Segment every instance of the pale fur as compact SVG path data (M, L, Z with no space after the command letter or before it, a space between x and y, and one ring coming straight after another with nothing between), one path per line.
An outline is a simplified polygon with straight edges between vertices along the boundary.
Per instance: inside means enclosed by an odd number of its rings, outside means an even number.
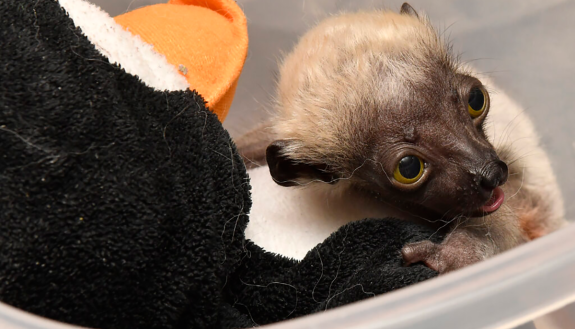
M290 146L286 152L290 157L296 159L303 154L307 157L314 157L314 153L321 152L317 157L327 154L344 157L353 151L354 145L340 142L354 140L346 135L349 131L348 127L354 116L365 116L357 107L358 104L365 104L364 111L376 107L384 107L382 103L389 100L385 96L379 97L372 91L384 88L402 92L402 80L416 81L426 79L420 70L414 70L394 58L403 53L418 57L411 60L424 64L427 60L426 51L428 49L450 61L447 50L431 26L411 16L398 14L387 11L376 11L336 16L325 20L305 35L281 66L277 100L277 112L272 121L276 123L273 128L274 132L283 138L301 141ZM378 79L378 72L382 67L393 72L387 72L390 79ZM413 51L414 45L424 45L422 51ZM322 125L324 129L317 129L316 125ZM306 122L315 122L307 127Z
M453 219L457 228L445 238L456 247L462 245L461 237L466 238L466 247L475 250L482 259L513 247L530 239L519 220L533 213L538 219L538 234L547 234L565 225L562 198L548 158L540 146L534 126L521 107L495 86L487 77L481 76L471 68L459 66L450 56L450 51L426 19L384 11L375 11L335 16L325 20L305 35L281 65L275 116L272 120L271 132L275 137L294 141L284 152L293 159L301 157L340 160L363 146L355 144L351 122L356 122L357 116L365 116L371 108L384 107L387 97L402 97L402 81L417 81L425 78L424 71L429 54L442 57L445 63L457 70L478 77L489 91L491 103L486 130L488 137L504 161L508 162L510 174L509 183L503 186L507 199L503 207L494 214L480 218ZM246 235L267 250L300 259L314 246L346 223L368 217L395 217L412 220L414 216L387 204L357 194L345 180L353 177L353 168L336 168L350 175L334 185L317 182L300 182L308 188L288 188L276 186L266 166L249 170L253 191L253 203ZM418 64L416 69L396 59L409 54L409 61ZM377 78L380 68L385 68L387 76L393 78L383 81ZM382 89L392 91L388 96L373 92ZM467 243L469 236L475 236L477 243ZM364 105L365 112L357 104ZM336 166L337 160L329 165Z

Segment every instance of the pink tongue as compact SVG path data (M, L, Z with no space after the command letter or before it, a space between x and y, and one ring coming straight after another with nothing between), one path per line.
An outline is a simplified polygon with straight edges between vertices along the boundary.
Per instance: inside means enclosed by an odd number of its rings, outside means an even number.
M498 209L502 205L505 198L504 192L503 191L500 187L496 187L493 192L491 197L484 206L481 207L481 210L485 212L492 212Z

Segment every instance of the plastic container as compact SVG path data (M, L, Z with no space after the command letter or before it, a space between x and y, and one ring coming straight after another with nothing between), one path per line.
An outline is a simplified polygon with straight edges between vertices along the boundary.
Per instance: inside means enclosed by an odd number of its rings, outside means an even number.
M522 329L533 328L542 329L575 328L575 314L567 309L553 312L575 301L575 223L567 228L465 269L387 294L313 315L267 326L271 329L336 328L346 329L405 328L423 329L442 328L473 329L483 328L504 329L518 327ZM0 303L0 329L67 329L78 328L35 316ZM529 322L536 319L535 324Z
M575 328L575 289L575 223L567 228L462 270L381 296L313 315L267 326L272 329L319 328L395 328L446 329L499 328L544 329ZM417 9L427 11L433 22L443 30L451 23L458 22L449 32L457 48L475 57L498 58L498 62L478 61L476 66L485 71L507 70L492 79L525 107L536 123L554 163L556 172L567 174L559 180L567 200L575 195L575 181L572 171L574 155L572 143L575 138L572 128L574 113L570 95L575 88L573 81L573 43L566 43L574 25L570 9L575 5L563 0L537 1L483 1L479 3L464 1L435 1L432 6L429 2L412 0L411 4ZM381 3L367 0L345 2L324 0L288 1L238 0L249 20L250 52L237 91L234 106L225 124L234 136L243 133L238 127L248 127L263 116L268 105L265 101L273 91L273 76L280 51L287 51L301 34L320 18L343 9L381 8ZM39 317L0 303L0 329L66 329L79 328ZM112 15L124 12L132 0L92 0L105 8L116 8ZM389 0L384 5L389 8L398 9L402 1ZM152 1L138 1L129 9L166 0ZM575 207L568 203L567 213L573 218Z

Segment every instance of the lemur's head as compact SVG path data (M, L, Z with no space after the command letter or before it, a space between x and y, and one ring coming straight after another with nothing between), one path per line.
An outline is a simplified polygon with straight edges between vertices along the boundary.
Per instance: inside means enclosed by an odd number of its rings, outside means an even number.
M484 133L483 124L489 111L489 96L482 83L459 66L446 45L424 17L420 17L409 4L403 4L400 14L387 11L347 14L329 18L306 34L282 65L278 90L278 110L274 132L278 139L267 148L267 161L274 180L282 186L306 185L314 181L336 184L343 179L369 190L406 209L415 208L441 215L450 212L454 214L479 215L497 210L503 201L503 191L498 187L506 181L508 174L507 165L501 161Z

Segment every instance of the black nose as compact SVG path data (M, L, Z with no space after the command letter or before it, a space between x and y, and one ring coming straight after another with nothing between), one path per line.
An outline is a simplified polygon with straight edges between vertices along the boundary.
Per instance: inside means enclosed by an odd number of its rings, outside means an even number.
M502 161L498 160L493 162L492 162L483 169L480 180L480 185L486 190L491 191L497 187L503 184L507 181L508 175L508 166Z

